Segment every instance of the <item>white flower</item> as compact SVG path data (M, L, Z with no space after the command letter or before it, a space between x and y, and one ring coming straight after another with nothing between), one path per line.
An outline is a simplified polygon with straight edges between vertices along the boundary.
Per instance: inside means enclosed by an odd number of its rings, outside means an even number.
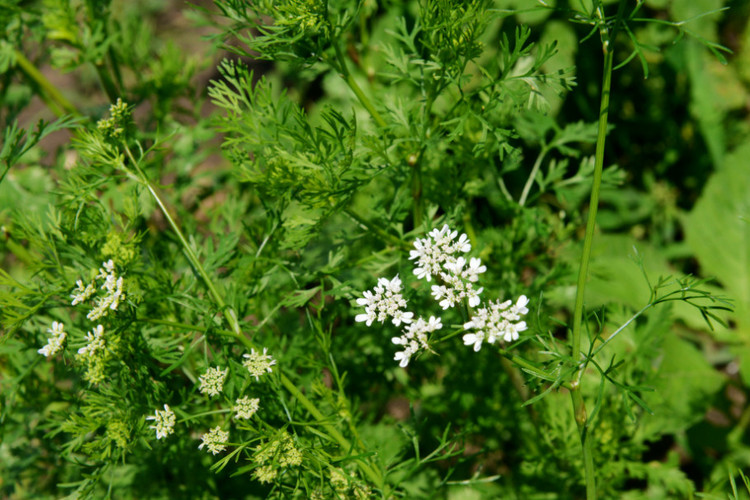
M236 412L235 417L237 419L249 419L258 411L259 407L259 399L255 398L251 399L245 396L236 400L235 405L232 411Z
M258 381L260 376L267 372L269 373L273 372L271 366L275 365L276 361L269 355L267 355L267 348L263 348L263 353L257 352L252 348L250 354L244 354L243 357L248 359L243 360L243 365L247 368L251 375L255 377Z
M394 360L399 361L399 364L402 368L407 366L412 356L421 349L429 349L428 340L428 334L443 327L440 319L433 316L431 316L427 322L421 317L414 322L410 324L403 330L403 334L399 337L393 337L392 342L397 345L403 346L404 350L395 354Z
M115 267L114 263L112 259L111 259L101 265L104 267L99 269L99 273L96 277L96 279L106 279L109 274L114 274Z
M459 252L464 253L471 251L471 247L466 234L462 234L457 241L453 241L457 235L457 231L451 231L448 225L444 225L442 229L434 229L429 233L427 238L416 239L414 243L415 250L411 250L409 259L418 261L413 272L420 279L431 281L433 276L439 276L445 263L451 264L456 260L454 254Z
M67 336L67 334L64 330L64 323L53 321L51 328L46 331L52 334L45 346L38 350L38 352L48 358L55 355L59 351L60 351Z
M221 430L220 426L217 426L209 431L208 433L201 436L202 443L197 448L201 449L205 446L207 447L207 451L215 455L220 452L226 450L226 443L229 437L229 432Z
M379 277L377 286L371 291L367 291L363 292L363 297L356 300L357 304L361 306L365 306L365 314L359 314L355 317L355 321L360 322L365 322L368 327L376 320L382 323L390 317L394 325L398 326L402 323L408 324L412 322L413 318L413 313L404 311L407 303L401 294L402 284L398 275L391 280Z
M104 350L105 346L103 335L103 327L100 323L91 332L87 332L86 338L89 343L78 350L78 355L86 357L92 357L99 351Z
M120 302L125 296L123 292L123 276L116 276L115 267L111 259L103 264L103 268L100 268L96 279L104 279L104 282L99 289L106 290L106 295L97 299L95 306L87 315L88 319L94 321L108 315L109 311L114 311L118 309Z
M225 378L228 372L228 369L222 370L218 367L208 369L204 374L199 377L200 384L199 389L202 394L207 394L212 397L217 395L222 391Z
M468 333L463 336L464 345L473 345L474 351L480 351L483 341L493 345L498 338L506 342L511 342L517 340L520 332L528 328L525 321L519 321L523 315L528 314L528 297L521 295L514 306L510 300L503 302L489 302L488 307L477 310L471 320L464 324L464 330L474 329L475 333Z
M156 435L157 439L165 438L174 432L175 419L175 415L168 405L164 403L164 410L155 410L155 415L146 417L146 420L154 420L156 421L154 426L149 426L149 428L156 430Z
M482 343L484 339L484 331L480 331L475 334L467 334L463 336L463 340L465 345L469 345L474 344L473 351L480 351Z
M79 280L76 282L77 288L73 290L73 294L69 295L74 299L70 304L74 306L87 300L96 292L96 288L93 284L89 283L84 287L82 280Z

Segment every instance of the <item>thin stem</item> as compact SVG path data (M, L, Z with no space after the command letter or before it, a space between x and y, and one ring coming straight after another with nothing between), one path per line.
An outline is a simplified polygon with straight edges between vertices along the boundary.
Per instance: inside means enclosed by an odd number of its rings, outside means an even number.
M378 227L365 219L349 208L345 209L345 213L368 230L374 233L382 239L403 250L409 250L412 248L409 244Z
M413 208L413 227L417 228L421 227L424 216L424 211L422 195L422 175L420 161L418 160L412 167L411 189Z
M354 93L360 102L367 110L380 128L386 128L387 124L369 99L356 82L349 70L338 43L333 43L338 64L338 68L342 76L350 88Z
M219 307L226 316L233 332L240 337L242 337L240 328L236 314L233 309L226 304L222 296L217 289L211 278L208 274L177 224L159 195L156 191L135 159L129 147L125 145L124 149L134 168L138 174L141 181L151 193L182 245L183 249L191 264L201 277L213 298Z
M79 115L78 111L72 103L60 93L58 89L20 52L16 50L15 53L16 62L21 71L42 90L40 96L50 108L58 117L67 114Z
M124 148L126 153L142 182L152 194L168 222L177 235L188 258L196 271L201 277L215 301L222 311L226 311L232 331L220 331L222 335L231 337L242 343L247 349L254 349L253 342L243 334L234 310L227 306L219 291L193 251L179 227L174 220L161 199L138 164L129 148L125 144ZM280 372L280 382L292 395L325 429L327 433L337 441L342 448L348 452L354 449L352 445L336 428L326 421L324 416L317 408L296 386L291 380ZM382 489L384 485L382 474L359 458L358 463L360 468L372 482Z
M519 203L520 206L524 206L531 188L539 170L541 166L543 158L545 157L549 150L547 146L544 146L540 152L537 158L530 174L527 180L520 198Z
M598 11L602 25L601 33L604 58L601 98L593 184L589 204L589 211L577 284L572 337L572 358L576 364L580 362L584 295L597 215L603 167L605 143L606 139L613 58L613 54L603 12L600 5ZM574 415L580 435L582 446L587 500L593 500L597 498L594 464L585 403L580 387L580 382L585 364L581 364L579 373L570 392L572 400Z

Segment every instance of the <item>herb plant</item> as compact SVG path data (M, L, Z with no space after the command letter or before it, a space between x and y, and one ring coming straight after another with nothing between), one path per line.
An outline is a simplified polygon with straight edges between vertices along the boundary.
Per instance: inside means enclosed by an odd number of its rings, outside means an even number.
M405 2L216 0L212 3L5 0L1 3L0 110L1 338L0 491L9 498L683 498L747 498L748 436L748 284L747 110L715 96L728 87L748 98L749 8L741 2L639 1L419 0ZM644 129L659 129L667 146L641 140ZM722 45L739 33L742 39L732 50Z

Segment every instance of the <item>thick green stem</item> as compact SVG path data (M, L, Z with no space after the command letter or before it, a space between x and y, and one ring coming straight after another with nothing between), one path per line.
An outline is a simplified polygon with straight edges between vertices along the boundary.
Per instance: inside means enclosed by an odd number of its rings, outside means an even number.
M388 125L356 82L349 70L338 43L333 43L338 64L338 69L349 87L354 93L360 102L367 110L379 127L384 128Z
M583 371L585 364L580 361L581 353L584 295L595 229L603 167L605 143L608 124L608 116L612 69L613 65L613 53L607 30L603 27L602 34L602 43L604 55L604 64L595 163L594 177L589 204L589 209L584 242L578 277L574 312L571 350L573 362L578 363ZM591 441L588 431L587 412L580 386L582 375L579 371L571 391L571 395L575 419L580 435L583 452L584 469L586 484L586 500L593 500L597 498L595 473ZM601 21L604 25L603 12Z
M19 51L15 51L16 63L23 73L41 89L40 96L50 108L57 116L62 116L66 114L78 115L79 113L73 104L63 96L53 84Z

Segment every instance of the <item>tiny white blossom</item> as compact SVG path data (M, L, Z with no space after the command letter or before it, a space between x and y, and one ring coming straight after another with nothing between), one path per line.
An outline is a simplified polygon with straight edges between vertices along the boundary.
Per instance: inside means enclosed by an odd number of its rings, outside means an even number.
M519 339L519 332L525 331L528 327L525 321L519 321L523 315L528 314L528 297L521 295L514 306L510 300L503 302L489 302L488 307L477 310L471 320L464 324L464 330L472 329L476 332L464 334L463 339L465 345L473 345L474 351L480 351L483 341L493 345L498 338L506 342L511 342Z
M103 264L103 268L100 268L96 279L104 279L104 283L99 288L107 292L105 296L97 298L94 308L86 315L89 320L94 321L108 315L109 311L114 311L118 309L120 302L125 296L123 292L123 277L116 275L114 262L111 259Z
M365 322L368 327L376 320L382 323L390 317L394 325L398 326L402 323L408 324L412 322L414 313L405 311L407 303L401 294L402 284L398 275L391 280L383 278L379 278L376 287L371 291L367 291L363 292L363 297L356 300L357 304L365 307L365 314L359 314L355 317L355 321L360 322Z
M209 368L204 374L199 377L200 384L199 389L202 394L207 394L212 397L218 395L222 390L224 381L228 372L228 368L222 371L218 366L214 368Z
M174 432L173 428L175 424L176 418L174 413L167 404L164 404L164 410L155 410L155 415L146 417L146 420L154 420L156 421L154 426L149 426L149 428L156 430L156 438L158 439L165 438Z
M113 274L115 270L115 266L113 260L111 259L101 265L104 267L99 269L99 273L96 277L96 279L106 279L108 275Z
M400 337L393 337L392 342L397 345L403 346L404 350L395 354L394 360L399 361L399 366L403 367L407 366L412 356L421 349L429 349L428 340L428 334L443 327L440 319L433 316L431 316L427 322L421 317L406 327Z
M47 345L38 350L38 353L43 355L48 358L54 355L62 349L65 340L68 334L64 330L64 324L60 322L54 321L51 326L52 327L46 331L52 334L48 339Z
M99 351L104 350L105 346L103 335L103 326L99 323L91 332L87 332L86 339L88 340L88 344L78 350L78 354L85 357L92 357Z
M202 443L197 447L202 450L205 445L207 447L207 451L215 455L226 449L226 443L229 437L229 432L221 430L220 426L217 426L209 431L208 433L201 436Z
M96 292L96 288L93 284L89 283L84 287L82 279L76 282L77 288L73 290L73 294L69 295L74 299L70 304L74 306L87 300Z
M236 400L235 405L232 411L235 411L235 419L249 419L258 411L259 407L259 399L255 398L251 399L245 396Z
M243 357L246 358L243 362L243 366L247 368L251 375L255 377L258 381L260 376L267 372L269 373L273 372L271 366L275 365L277 361L267 354L267 348L263 348L263 353L257 352L252 348L250 354L244 354Z
M414 250L410 251L410 260L416 260L416 266L413 272L420 279L431 281L433 276L439 276L445 264L452 264L456 259L453 254L470 252L471 247L466 234L462 234L457 241L453 241L458 235L457 231L452 231L447 224L440 229L433 229L426 238L418 238L414 243Z

